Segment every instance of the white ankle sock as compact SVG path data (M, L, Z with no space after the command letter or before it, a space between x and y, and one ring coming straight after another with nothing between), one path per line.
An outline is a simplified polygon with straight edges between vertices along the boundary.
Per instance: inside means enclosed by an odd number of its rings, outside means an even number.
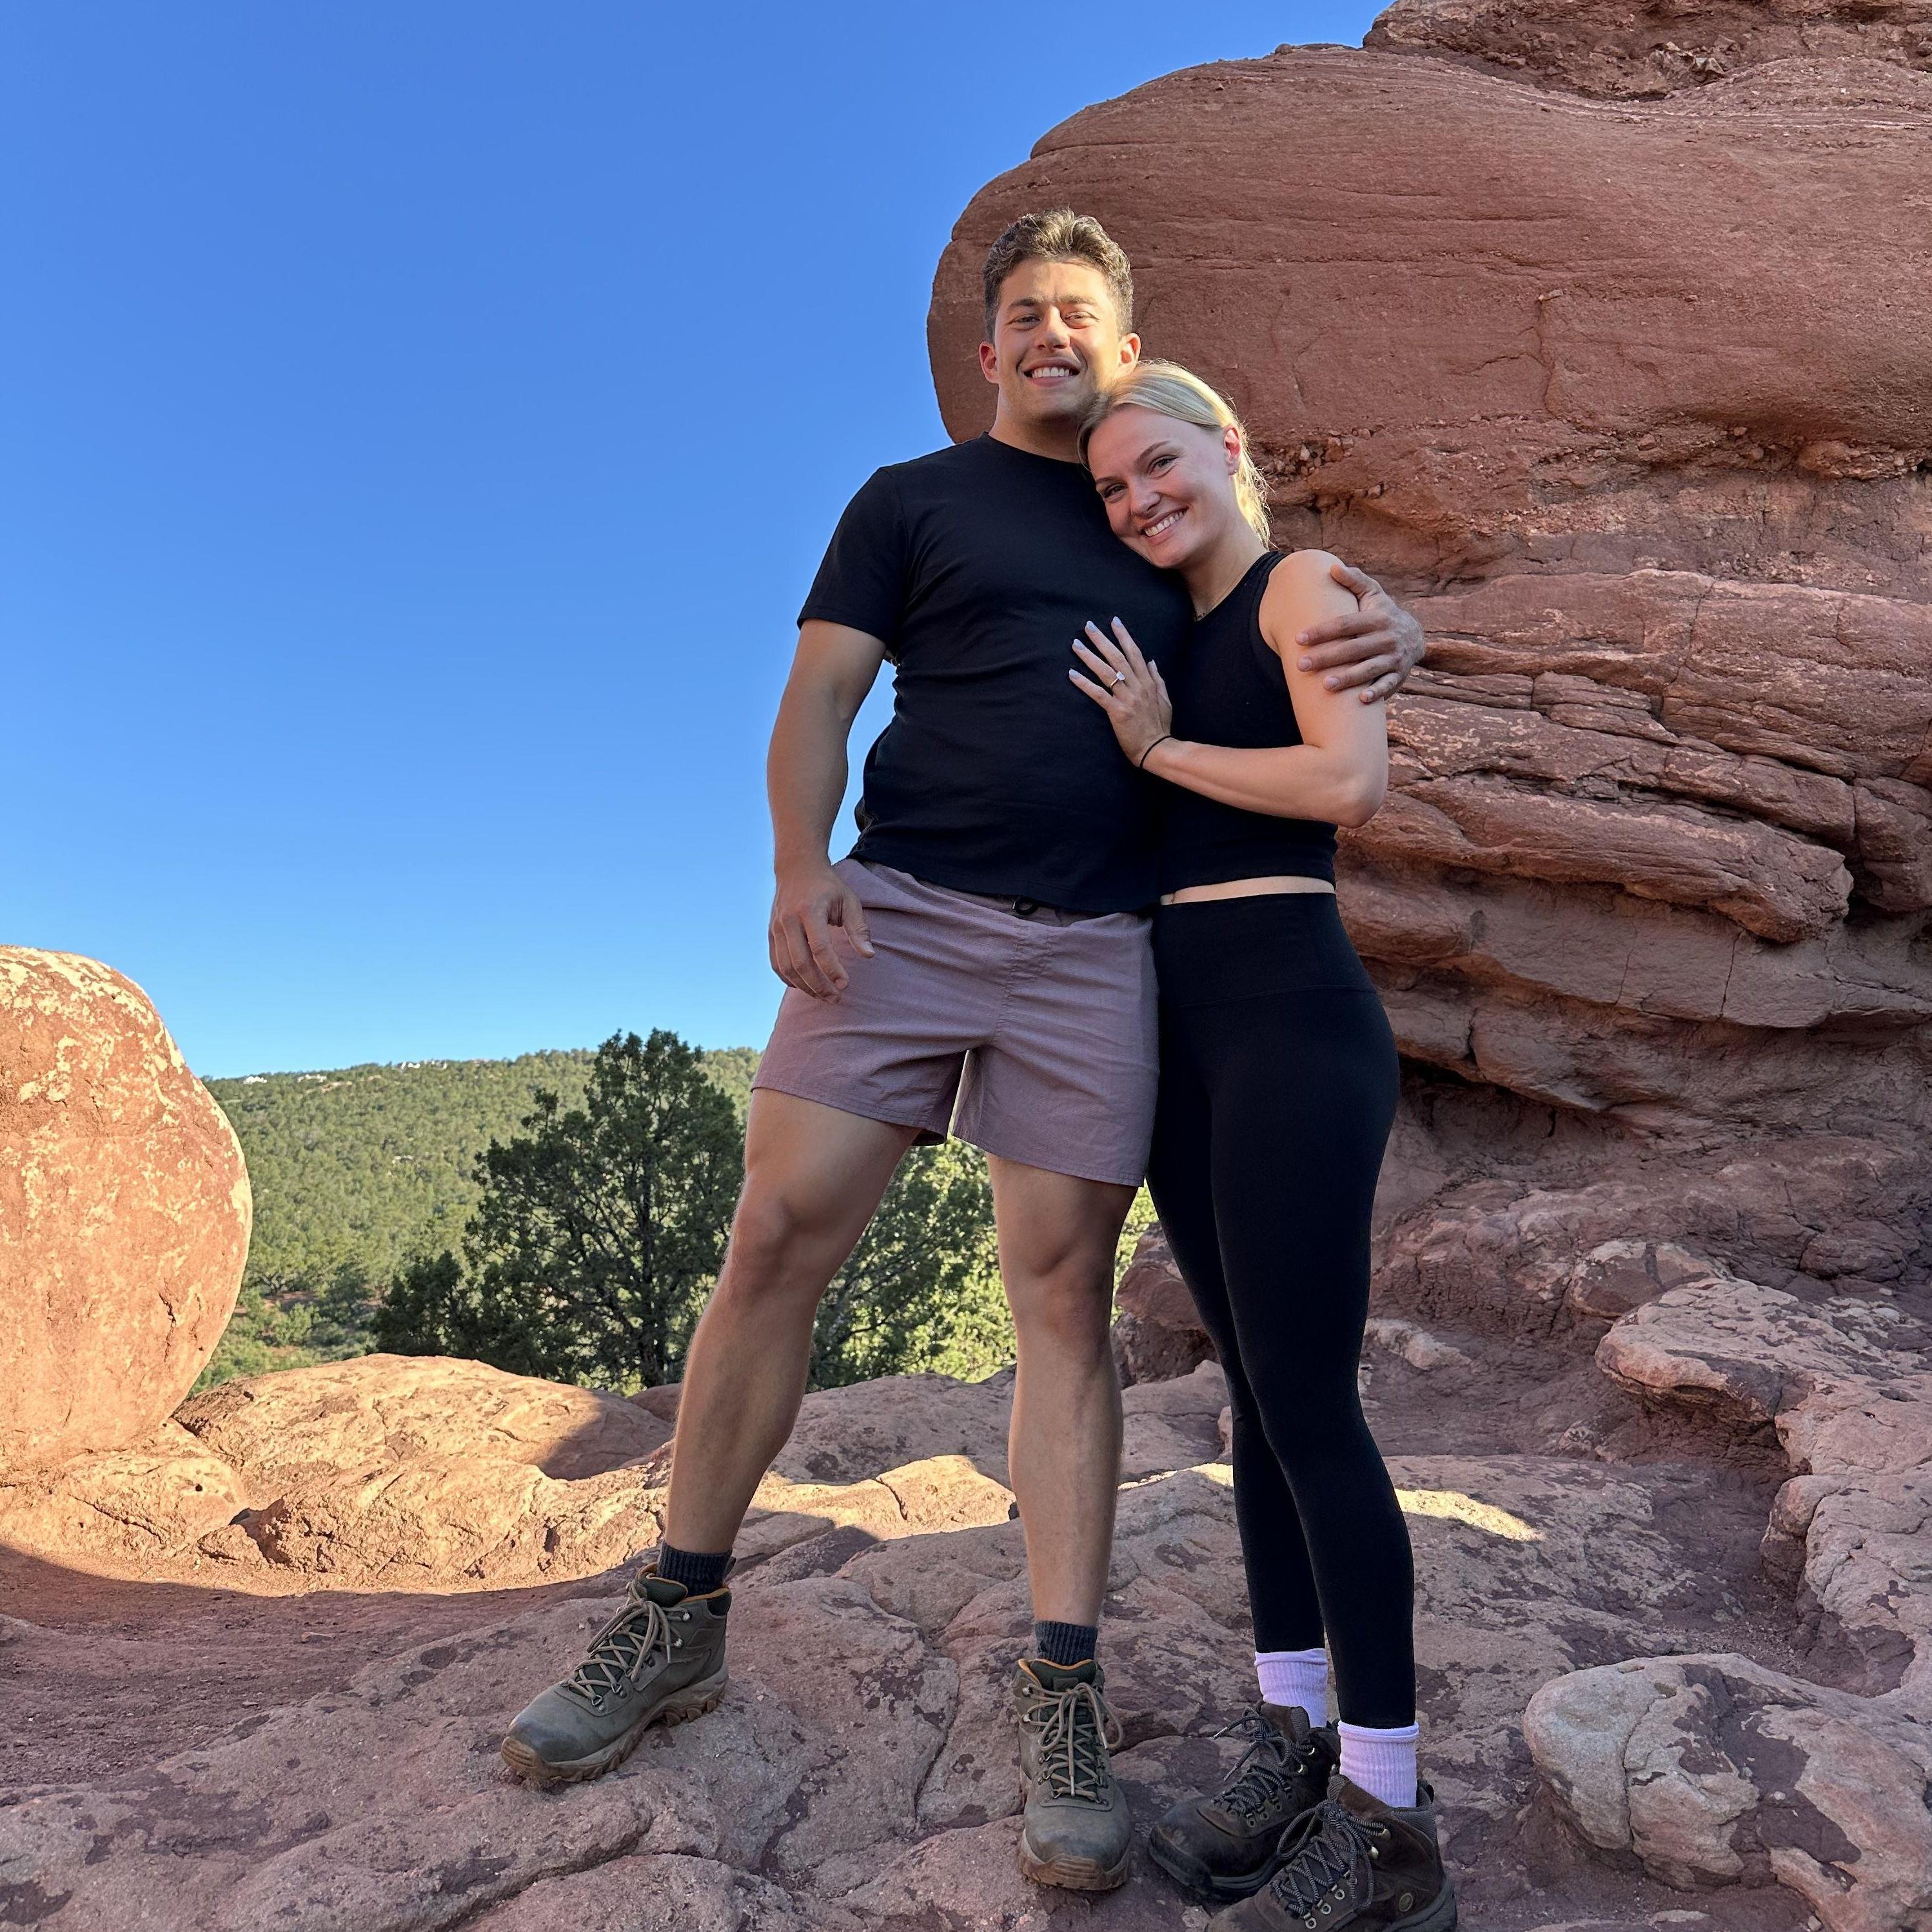
M1254 1654L1262 1698L1267 1702L1282 1706L1298 1706L1306 1712L1311 1726L1318 1726L1328 1721L1328 1660L1325 1648L1318 1647L1312 1649Z
M1414 1724L1391 1730L1355 1726L1344 1720L1339 1724L1341 1774L1385 1804L1397 1808L1412 1808L1418 1799L1417 1762L1419 1727Z

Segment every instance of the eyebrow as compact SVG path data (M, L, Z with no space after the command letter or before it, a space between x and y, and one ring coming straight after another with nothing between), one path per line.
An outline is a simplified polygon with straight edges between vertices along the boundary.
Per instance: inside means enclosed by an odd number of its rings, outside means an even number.
M1064 298L1026 296L1012 298L1004 306L1001 314L1010 316L1016 311L1051 305L1065 310L1082 308L1096 308L1099 306L1098 298L1079 293Z
M1142 464L1161 454L1177 453L1180 446L1168 440L1159 442L1143 452L1138 460ZM1111 470L1106 473L1093 472L1094 484L1096 489L1108 483L1118 483L1123 480L1119 475Z

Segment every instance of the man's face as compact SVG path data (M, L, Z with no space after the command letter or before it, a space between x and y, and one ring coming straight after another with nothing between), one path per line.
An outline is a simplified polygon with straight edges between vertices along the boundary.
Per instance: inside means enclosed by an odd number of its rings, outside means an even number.
M993 340L980 346L982 371L1000 390L1001 414L1042 428L1071 425L1103 386L1138 359L1138 338L1121 332L1106 278L1087 262L1034 260L1022 262L1007 275L1000 290Z

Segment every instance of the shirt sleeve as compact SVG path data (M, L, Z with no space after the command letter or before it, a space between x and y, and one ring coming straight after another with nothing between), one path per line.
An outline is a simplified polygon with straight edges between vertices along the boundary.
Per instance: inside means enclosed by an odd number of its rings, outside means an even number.
M879 638L890 654L895 650L904 602L908 550L903 515L897 490L887 472L877 470L850 500L842 516L799 616L800 623L816 620L844 625Z

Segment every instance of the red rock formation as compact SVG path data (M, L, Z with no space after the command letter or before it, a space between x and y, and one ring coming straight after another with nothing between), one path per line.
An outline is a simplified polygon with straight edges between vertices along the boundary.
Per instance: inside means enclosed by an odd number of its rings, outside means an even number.
M930 328L940 400L955 434L982 426L990 394L974 364L980 254L1012 213L1063 201L1100 213L1134 254L1145 337L1226 386L1255 431L1285 540L1334 545L1414 598L1432 634L1430 666L1390 712L1395 784L1380 817L1348 841L1343 909L1390 1005L1440 1186L1519 1162L1543 1184L1629 1177L1652 1198L1714 1177L1761 1220L1808 1163L1833 1167L1843 1192L1816 1190L1820 1241L1848 1222L1888 1238L1775 1254L1748 1240L1707 1244L1757 1277L1918 1278L1926 1267L1928 1184L1916 1150L1932 1126L1932 482L1931 213L1918 189L1932 127L1932 14L1923 6L1412 3L1386 14L1366 51L1297 48L1172 76L1074 117L968 208L937 274ZM1691 1204L1660 1207L1648 1226L1666 1234ZM1628 1226L1580 1231L1574 1256Z
M1397 0L1360 50L1299 48L1170 76L1066 122L968 207L938 272L928 328L940 406L956 436L983 427L991 396L974 364L984 247L1022 209L1069 203L1100 215L1134 256L1143 337L1225 387L1253 431L1285 542L1333 547L1412 600L1432 634L1428 667L1390 710L1393 784L1383 812L1345 842L1342 909L1384 996L1409 1071L1378 1218L1380 1304L1450 1328L1482 1372L1435 1368L1444 1424L1469 1432L1532 1359L1550 1390L1516 1412L1555 1450L1632 1466L1681 1455L1754 1485L1780 1630L1754 1652L1627 1660L1551 1686L1529 1736L1554 1803L1580 1839L1676 1884L1778 1881L1835 1932L1932 1922L1918 1786L1932 1754L1932 1545L1924 1324L1932 1308L1932 315L1931 5L1815 0ZM1385 1317L1366 1366L1372 1387L1416 1362Z
M154 1009L133 982L98 962L67 954L0 947L0 1359L7 1364L8 1400L0 1408L0 1470L50 1465L84 1451L114 1450L152 1434L186 1394L214 1348L236 1298L250 1229L251 1200L240 1149L220 1108L188 1070Z
M1164 1236L1156 1226L1142 1236L1118 1286L1115 1298L1120 1312L1114 1329L1114 1349L1124 1384L1184 1376L1214 1355L1213 1346L1199 1322L1190 1292L1175 1268Z

